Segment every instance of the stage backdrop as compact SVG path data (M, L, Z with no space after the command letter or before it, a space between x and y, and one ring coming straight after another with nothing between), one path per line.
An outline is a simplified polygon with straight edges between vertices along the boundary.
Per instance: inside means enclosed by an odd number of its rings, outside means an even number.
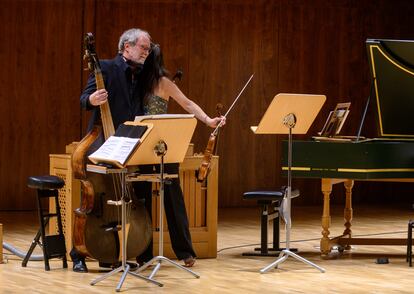
M119 35L127 28L138 27L146 29L163 50L166 64L172 73L181 68L185 74L178 86L211 116L215 116L215 105L220 102L228 108L250 74L255 73L254 78L229 116L220 137L218 151L220 157L219 180L219 206L245 206L255 204L242 201L242 192L258 188L273 189L285 184L287 180L280 175L281 159L281 142L286 136L256 136L248 129L252 125L256 125L274 96L280 92L327 94L327 101L308 134L297 138L308 138L321 129L328 113L339 102L351 102L351 112L344 129L344 134L356 135L369 89L370 77L365 46L366 38L414 39L414 6L410 0L368 1L346 0L331 1L281 0L277 1L253 0L180 0L111 1L107 0L5 0L0 2L0 60L2 67L0 74L0 210L26 210L35 208L34 192L26 187L27 176L48 174L49 153L63 153L67 144L84 136L88 115L80 110L79 97L88 75L84 70L82 43L83 35L90 31L95 34L97 51L101 59L115 57ZM389 202L392 193L393 200L412 202L413 185L393 184L356 184L355 201ZM295 201L295 205L321 203L322 198L318 180L294 180L295 187L301 189L303 195ZM211 130L199 122L193 139L196 151L203 152ZM373 106L368 113L363 135L371 137L376 136L375 112ZM171 102L169 112L184 112L176 103ZM341 203L341 196L332 200Z

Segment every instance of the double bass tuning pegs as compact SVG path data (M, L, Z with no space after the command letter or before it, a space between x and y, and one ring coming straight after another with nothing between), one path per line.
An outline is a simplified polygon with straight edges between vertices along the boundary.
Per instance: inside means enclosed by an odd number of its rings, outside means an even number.
M85 54L83 56L83 60L87 60L88 61L87 63L87 67L85 68L82 69L86 71L89 70L93 70L93 67L90 61L89 62L89 57L90 57L89 53L86 49L85 52Z

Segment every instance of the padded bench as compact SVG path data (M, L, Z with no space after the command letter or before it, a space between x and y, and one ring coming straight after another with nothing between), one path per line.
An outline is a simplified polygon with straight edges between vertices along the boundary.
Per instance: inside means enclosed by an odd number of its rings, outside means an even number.
M261 237L260 248L255 248L253 252L246 252L241 255L246 256L278 256L280 252L285 248L280 248L280 235L279 237L280 229L280 219L283 199L286 192L286 187L282 187L282 189L278 191L253 191L243 193L243 200L256 200L261 207ZM272 248L268 248L268 224L271 220L273 223L273 244ZM293 198L299 196L299 190L295 190L291 192ZM291 251L297 251L297 249L291 249Z

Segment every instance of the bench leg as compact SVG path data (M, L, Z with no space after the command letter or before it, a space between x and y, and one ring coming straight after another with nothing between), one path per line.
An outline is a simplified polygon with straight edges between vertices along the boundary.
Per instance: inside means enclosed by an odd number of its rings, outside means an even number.
M407 245L407 252L406 261L410 262L409 263L409 266L412 267L412 232L413 224L410 219L408 224L408 228Z
M268 240L268 206L266 205L264 205L262 209L261 220L261 242L260 253L263 254L267 254L268 252L268 244L267 246Z
M282 250L280 247L280 216L278 213L278 216L273 219L273 246L272 250L276 251L280 251Z
M29 260L37 244L38 246L41 234L41 230L39 229L35 237L32 242L30 247L22 263L22 267L26 267Z

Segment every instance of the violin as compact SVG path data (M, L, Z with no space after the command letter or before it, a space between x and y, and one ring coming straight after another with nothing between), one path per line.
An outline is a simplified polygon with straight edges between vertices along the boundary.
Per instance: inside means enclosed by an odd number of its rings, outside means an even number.
M197 173L197 181L199 182L203 182L206 178L210 170L210 167L212 156L216 153L217 149L216 147L218 142L219 128L216 128L210 135L207 145L203 154L203 159ZM217 104L216 109L218 113L219 116L221 116L220 109L221 111L222 105L223 104Z
M203 154L203 158L197 174L197 181L202 182L206 179L210 170L211 160L215 149L217 144L219 130L222 126L222 120L210 135L206 148ZM241 90L224 116L225 119L234 106L247 86L253 78L254 74L252 74Z

